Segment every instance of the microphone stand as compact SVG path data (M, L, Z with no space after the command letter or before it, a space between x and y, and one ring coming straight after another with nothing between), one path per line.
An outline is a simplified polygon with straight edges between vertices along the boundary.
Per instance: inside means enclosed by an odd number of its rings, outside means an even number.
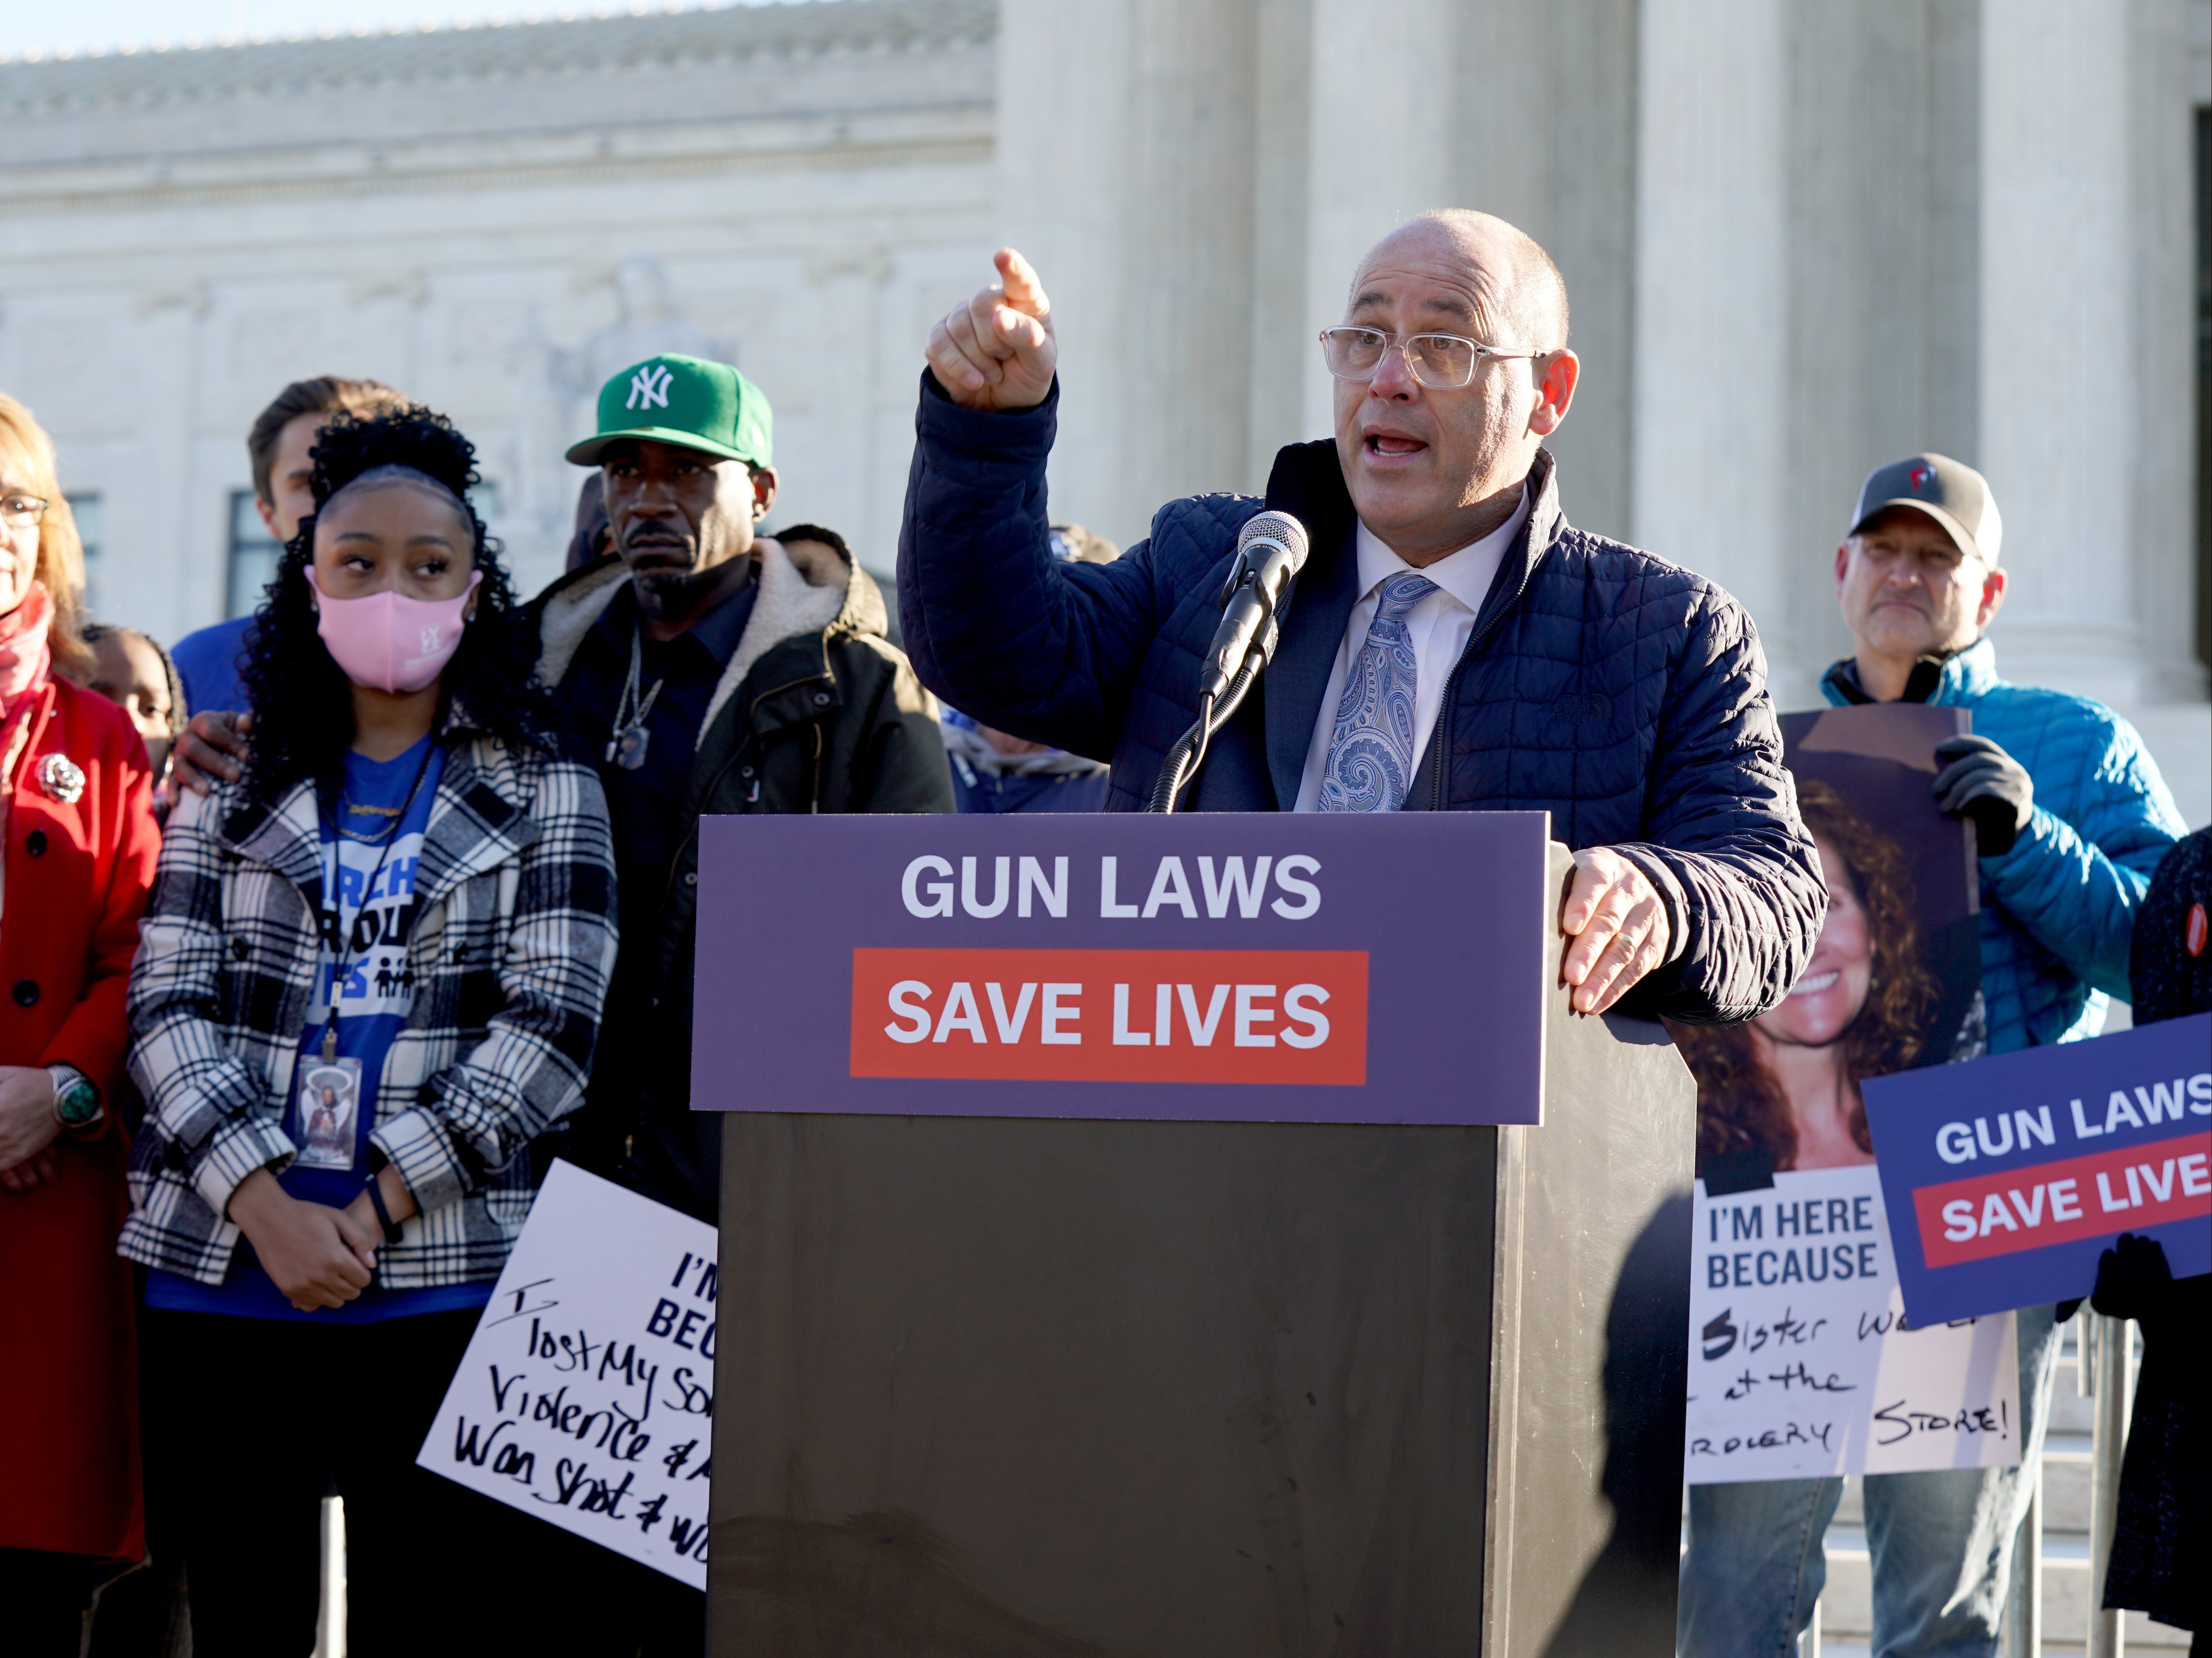
M1212 737L1233 717L1272 655L1274 629L1270 622L1270 638L1249 651L1242 667L1218 699L1201 695L1197 719L1169 750L1146 811L1153 813L1172 813L1176 810L1178 797L1202 765Z
M1181 793L1204 762L1211 739L1231 719L1267 666L1280 638L1279 609L1287 587L1306 560L1309 542L1304 526L1288 513L1267 509L1248 521L1239 533L1236 559L1221 593L1223 616L1200 673L1198 718L1170 749L1145 810L1155 813L1174 813Z

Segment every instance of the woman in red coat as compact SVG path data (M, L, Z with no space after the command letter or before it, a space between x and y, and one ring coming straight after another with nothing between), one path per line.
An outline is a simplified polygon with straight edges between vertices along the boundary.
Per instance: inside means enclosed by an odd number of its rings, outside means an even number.
M0 1624L10 1654L75 1654L94 1585L106 1570L143 1553L130 1272L115 1246L126 1212L125 1130L111 1107L123 1084L126 992L139 921L159 852L144 745L121 708L54 673L89 665L77 629L81 554L47 437L21 404L0 394Z

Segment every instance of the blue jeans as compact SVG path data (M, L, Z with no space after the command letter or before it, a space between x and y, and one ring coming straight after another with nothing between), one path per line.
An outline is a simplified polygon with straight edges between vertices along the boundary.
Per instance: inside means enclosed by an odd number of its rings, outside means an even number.
M1865 1525L1872 1567L1874 1658L1994 1658L2016 1534L2028 1507L2031 1473L2040 1455L2059 1342L2051 1306L2017 1313L2022 1457L2017 1467L1867 1476L1863 1481ZM1830 1479L1693 1485L1689 1488L1689 1540L1680 1571L1677 1645L1680 1658L1792 1658L1826 1579L1823 1536L1838 1505L1844 1481Z

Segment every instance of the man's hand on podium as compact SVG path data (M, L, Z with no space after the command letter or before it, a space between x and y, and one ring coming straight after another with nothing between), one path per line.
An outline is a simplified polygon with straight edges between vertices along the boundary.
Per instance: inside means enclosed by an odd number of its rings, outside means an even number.
M1017 251L1002 247L994 258L1003 282L983 289L933 326L927 347L927 361L939 383L954 402L968 408L1010 412L1036 407L1048 396L1056 367L1057 346L1048 300L1035 270Z
M1638 865L1608 848L1596 847L1574 853L1575 872L1560 917L1561 933L1573 939L1562 961L1562 982L1575 988L1571 1005L1583 1015L1602 1013L1618 1002L1633 985L1668 958L1669 931L1666 908L1657 890Z

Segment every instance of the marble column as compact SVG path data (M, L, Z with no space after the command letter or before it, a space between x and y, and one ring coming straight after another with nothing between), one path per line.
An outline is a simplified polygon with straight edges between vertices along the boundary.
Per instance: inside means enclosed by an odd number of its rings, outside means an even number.
M1051 510L1118 539L1128 536L1146 508L1130 502L1121 442L1125 382L1117 350L1125 329L1123 266L1133 17L1127 0L1071 6L1048 0L1006 0L1000 11L996 141L1000 239L1020 249L1038 269L1053 305L1061 355L1060 433L1050 477ZM974 273L979 288L993 275L986 267Z
M1757 619L1775 638L1790 638L1796 654L1774 665L1786 706L1810 706L1818 671L1850 647L1832 585L1832 560L1863 476L1874 467L1927 448L1977 465L1978 453L1978 0L1864 0L1851 8L1802 7L1791 11L1789 47L1789 489L1779 561L1786 570L1784 616Z
M1633 361L1632 323L1637 216L1636 189L1638 18L1637 0L1555 0L1536 8L1512 0L1480 0L1461 9L1457 82L1470 93L1455 99L1454 164L1450 204L1490 211L1521 228L1546 248L1566 281L1571 313L1571 343L1581 360L1582 378L1568 421L1547 444L1559 461L1562 504L1573 524L1620 539L1629 536Z
M1397 224L1432 207L1470 204L1455 199L1453 155L1455 107L1471 93L1456 74L1461 8L1445 0L1313 0L1310 27L1313 72L1308 151L1307 293L1311 332L1341 318L1346 294L1364 252ZM1314 437L1333 431L1333 386L1315 345L1309 349L1303 374L1304 426Z
M1783 0L1646 0L1642 15L1638 102L1632 536L1642 546L1716 580L1747 605L1759 623L1770 659L1793 662L1789 597L1796 571L1788 540L1788 474L1790 299L1786 16ZM1801 687L1778 688L1784 702L1802 699Z
M1125 544L1145 534L1156 506L1179 495L1244 485L1249 459L1255 0L1103 0L1077 7L1042 0L1011 0L1001 9L998 135L1002 231L1036 264L1052 300L1061 344L1062 423L1052 467L1052 510Z
M2198 580L2195 492L2204 482L2197 477L2196 362L2189 348L2197 327L2195 126L2201 61L2192 54L2189 0L2142 0L2129 9L2131 276L2135 302L2130 355L2142 389L2134 411L2137 503L2137 615L2144 645L2142 694L2150 702L2204 702L2207 685L2191 603Z
M2005 518L2003 557L2014 583L1996 634L2008 674L2125 704L2137 701L2141 681L2136 540L2146 519L2139 492L2136 416L2143 388L2136 349L2130 252L2130 36L2127 0L1990 0L1982 15L1981 399L1982 464Z

